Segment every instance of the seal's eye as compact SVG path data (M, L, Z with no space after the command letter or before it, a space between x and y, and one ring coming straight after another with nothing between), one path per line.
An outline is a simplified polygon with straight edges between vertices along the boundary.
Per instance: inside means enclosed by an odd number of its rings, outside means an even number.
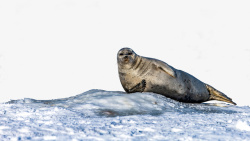
M122 56L125 54L121 53L118 55Z
M128 55L132 55L131 51L130 53L129 51Z

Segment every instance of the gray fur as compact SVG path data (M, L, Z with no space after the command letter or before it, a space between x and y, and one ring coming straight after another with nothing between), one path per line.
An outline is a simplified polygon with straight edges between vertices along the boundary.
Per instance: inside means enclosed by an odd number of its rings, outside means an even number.
M140 92L154 92L179 101L184 102L199 103L204 102L210 100L219 100L235 104L230 98L228 102L228 97L225 97L225 100L221 100L221 98L215 98L218 97L212 93L215 89L199 80L193 76L183 71L178 70L164 62L156 59L144 57L137 55L132 49L128 48L123 48L117 53L118 68L120 80L122 85L124 89L127 93ZM211 87L211 90L208 91L208 87ZM217 94L219 91L216 90Z

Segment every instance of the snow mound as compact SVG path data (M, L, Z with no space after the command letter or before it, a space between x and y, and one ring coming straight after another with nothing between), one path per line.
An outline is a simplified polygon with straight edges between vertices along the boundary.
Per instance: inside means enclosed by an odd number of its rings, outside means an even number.
M48 100L38 100L27 98L19 100L13 100L0 105L0 140L150 140L240 140L250 140L250 107L240 107L227 104L208 104L204 103L200 104L182 103L154 93L138 93L128 94L121 92L98 90L91 90L72 97L60 99Z
M39 107L62 107L68 110L73 111L80 113L86 117L107 116L117 116L140 115L146 115L144 114L157 115L162 114L166 112L192 113L228 113L228 114L232 113L239 112L239 109L235 108L222 108L225 107L230 107L230 105L219 103L219 106L214 106L217 104L197 104L181 103L161 95L152 93L138 93L128 94L124 92L120 92L99 90L91 90L86 92L72 97L60 99L50 100L36 100L27 98L19 100L13 100L6 103L13 104L25 104L26 106Z

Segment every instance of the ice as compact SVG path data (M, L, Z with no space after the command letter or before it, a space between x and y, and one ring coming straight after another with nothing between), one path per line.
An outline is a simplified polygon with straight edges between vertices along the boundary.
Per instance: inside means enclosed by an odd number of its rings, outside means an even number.
M0 140L250 140L250 108L246 106L244 107L235 106L223 103L204 103L200 104L184 103L179 102L154 93L139 93L127 94L123 92L115 91L91 90L72 97L60 99L48 100L38 100L26 98L25 99L15 100L0 104Z

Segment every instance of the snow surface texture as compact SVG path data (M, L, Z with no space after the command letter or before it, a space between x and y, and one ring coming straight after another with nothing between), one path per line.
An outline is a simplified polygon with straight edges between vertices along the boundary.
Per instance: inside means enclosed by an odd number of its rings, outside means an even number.
M241 107L224 104L191 104L178 102L160 95L152 93L141 93L127 94L120 92L97 90L91 90L76 96L62 99L48 100L36 100L27 98L20 100L14 100L0 105L0 140L186 140L250 140L250 107Z

